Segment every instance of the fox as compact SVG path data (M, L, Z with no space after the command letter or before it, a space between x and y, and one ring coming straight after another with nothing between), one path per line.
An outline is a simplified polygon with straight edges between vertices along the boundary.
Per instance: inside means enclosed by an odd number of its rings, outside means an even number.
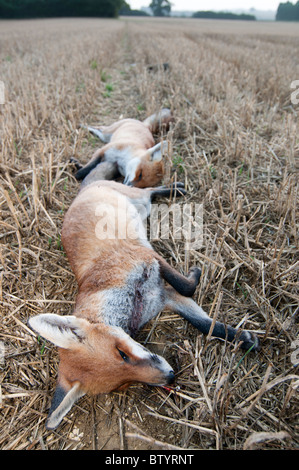
M83 126L90 132L99 138L105 145L101 148L95 151L90 161L84 167L77 162L76 165L78 170L75 176L78 181L82 181L103 162L109 162L112 167L106 175L107 178L114 179L118 176L124 177L123 184L141 188L151 187L155 186L161 182L164 174L164 169L163 154L168 148L167 142L163 141L156 144L153 135L163 129L168 131L170 124L174 119L172 114L169 108L163 108L160 112L153 114L142 121L127 118L119 120L111 125L97 128L89 126Z
M164 357L154 353L137 341L136 337L141 328L163 310L168 310L177 313L205 335L211 331L213 336L232 342L237 342L243 349L259 350L259 340L253 331L241 330L212 319L192 298L200 281L201 269L194 265L187 274L181 273L156 252L147 236L145 221L150 213L153 202L157 197L183 197L187 194L183 183L147 188L139 188L126 186L118 182L101 180L92 182L80 190L66 212L62 227L61 240L71 268L75 276L78 287L73 313L65 315L50 313L40 314L29 319L28 324L32 331L57 346L59 354L58 379L46 423L47 429L55 429L80 397L87 394L93 396L125 389L132 384L139 383L151 386L164 386L175 383L175 373L173 367Z

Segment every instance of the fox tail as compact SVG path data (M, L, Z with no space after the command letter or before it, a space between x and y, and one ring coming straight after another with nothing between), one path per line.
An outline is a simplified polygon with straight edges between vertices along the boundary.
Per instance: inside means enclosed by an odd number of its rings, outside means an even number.
M150 130L153 134L154 134L162 130L168 131L170 123L174 121L174 119L170 109L164 107L161 111L153 114L144 120L143 122Z

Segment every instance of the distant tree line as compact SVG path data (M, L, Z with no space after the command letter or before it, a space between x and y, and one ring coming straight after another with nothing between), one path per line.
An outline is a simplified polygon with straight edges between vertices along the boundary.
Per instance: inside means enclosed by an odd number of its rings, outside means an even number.
M58 17L117 17L121 8L125 4L124 0L0 0L0 18L10 19L29 18Z
M298 0L296 4L292 4L291 2L281 3L279 5L276 15L276 20L279 21L299 21L299 2Z
M253 15L247 14L236 14L228 12L224 12L204 11L199 11L192 14L193 18L215 19L236 20L240 20L255 21L256 19L257 18Z
M120 9L119 14L119 15L128 16L150 16L149 14L144 11L140 10L131 9L131 8L127 6L124 6Z

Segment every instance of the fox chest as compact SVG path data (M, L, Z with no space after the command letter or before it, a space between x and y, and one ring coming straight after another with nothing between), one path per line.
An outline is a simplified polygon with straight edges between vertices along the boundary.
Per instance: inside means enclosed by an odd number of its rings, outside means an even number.
M129 274L123 287L110 289L107 293L102 312L104 322L109 325L121 327L129 335L134 336L141 327L160 312L163 306L163 287L160 275L158 262L155 261L152 265L139 265L134 271Z
M122 176L126 176L126 170L128 162L132 157L130 148L128 147L121 149L116 148L118 147L114 147L109 149L105 152L105 160L116 164L120 173Z

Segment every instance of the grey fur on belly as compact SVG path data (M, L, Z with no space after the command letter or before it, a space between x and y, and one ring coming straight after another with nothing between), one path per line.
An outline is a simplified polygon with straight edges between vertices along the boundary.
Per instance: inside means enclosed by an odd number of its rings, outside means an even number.
M160 312L164 304L164 298L162 282L160 275L158 262L155 259L151 265L142 264L129 274L123 287L109 289L103 308L105 324L121 327L127 333L134 336L141 327Z

